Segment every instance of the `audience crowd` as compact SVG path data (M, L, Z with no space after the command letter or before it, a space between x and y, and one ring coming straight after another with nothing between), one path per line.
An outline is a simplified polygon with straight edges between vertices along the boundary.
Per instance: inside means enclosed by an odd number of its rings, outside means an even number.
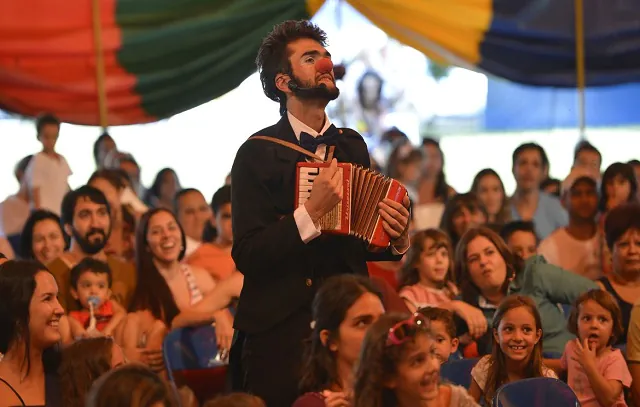
M572 170L563 181L548 179L549 161L543 148L531 142L518 147L511 156L516 188L512 196L506 194L502 180L492 168L477 173L468 191L456 191L448 185L443 168L444 156L436 139L426 138L416 148L401 131L390 129L381 139L390 156L371 165L406 185L411 201L411 246L401 261L368 262L370 279L347 274L330 278L316 292L312 307L313 323L300 377L300 396L292 406L418 406L416 400L436 399L440 406L490 405L500 386L533 377L559 378L569 385L583 406L640 405L640 301L640 162L614 163L602 172L600 151L584 140L576 146ZM14 174L21 188L0 204L0 395L0 406L265 406L259 398L246 394L222 394L212 400L196 400L191 389L168 380L162 343L173 328L214 324L220 357L223 361L234 343L234 310L244 278L232 260L231 179L217 190L209 202L198 189L183 187L174 169L162 169L148 189L140 183L140 167L132 155L121 152L107 132L97 139L93 152L96 169L85 185L71 191L67 181L72 170L55 148L61 124L53 114L39 117L35 130L43 150L18 161ZM440 368L462 359L476 360L468 388L445 381Z

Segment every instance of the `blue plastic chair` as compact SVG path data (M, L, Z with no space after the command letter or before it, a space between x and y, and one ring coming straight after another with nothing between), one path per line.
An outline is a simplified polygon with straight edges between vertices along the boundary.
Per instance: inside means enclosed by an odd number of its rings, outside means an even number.
M472 358L468 359L464 359L451 361L448 361L442 365L440 374L442 379L456 385L458 385L469 389L471 384L471 371L479 360L479 358Z
M215 328L210 325L203 325L205 326L181 328L173 330L166 335L163 345L163 355L168 375L170 380L174 381L173 372L183 370L212 369L217 367L226 366L224 362L218 358L218 349L216 341Z
M536 378L526 379L504 385L497 392L492 403L494 407L545 407L549 406L560 407L579 407L580 404L573 390L566 384L558 379L540 377Z
M543 354L542 355L544 359L561 359L562 355L562 353L558 352L543 352Z

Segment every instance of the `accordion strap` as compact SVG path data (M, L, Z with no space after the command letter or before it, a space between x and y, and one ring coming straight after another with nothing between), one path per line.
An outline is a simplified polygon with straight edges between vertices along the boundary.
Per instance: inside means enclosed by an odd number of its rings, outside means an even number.
M319 156L310 152L309 151L294 143L289 142L273 137L257 135L250 138L251 139L256 139L269 141L283 146L294 150L311 158L321 162L325 162L325 160ZM327 162L331 161L335 147L330 145L329 150L329 155L326 161Z

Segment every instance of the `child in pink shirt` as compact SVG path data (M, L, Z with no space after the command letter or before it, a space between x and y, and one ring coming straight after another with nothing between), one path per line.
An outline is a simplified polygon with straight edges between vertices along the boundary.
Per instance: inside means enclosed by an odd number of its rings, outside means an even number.
M577 299L569 320L569 330L579 337L567 343L561 362L561 369L568 371L568 383L575 393L583 407L626 407L623 388L631 385L632 379L625 360L620 350L610 347L623 332L621 313L617 302L608 292L601 290L591 290Z
M455 299L459 293L455 283L453 268L453 251L450 239L444 232L438 229L425 229L412 236L411 245L407 253L406 261L400 271L399 282L400 289L399 294L412 314L422 308L429 307L442 308L454 312L469 325L477 325L478 321L487 321L481 310L469 304Z
M423 307L440 307L444 304L448 304L458 294L458 290L453 281L453 262L451 242L447 235L439 229L426 229L415 234L411 240L411 246L407 254L407 260L400 271L399 284L400 289L399 293L412 313Z

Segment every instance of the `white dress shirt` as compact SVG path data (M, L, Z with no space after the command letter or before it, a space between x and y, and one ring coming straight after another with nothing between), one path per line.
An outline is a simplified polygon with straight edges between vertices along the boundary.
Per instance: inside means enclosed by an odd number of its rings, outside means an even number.
M301 238L305 244L312 240L321 235L321 229L314 224L305 206L303 205L294 210L294 219L298 228ZM324 133L331 125L329 118L325 115L325 124L320 134L302 122L289 112L287 112L288 120L299 143L300 141L301 132L306 132L315 138ZM324 158L327 151L327 146L324 144L319 144L314 154Z

